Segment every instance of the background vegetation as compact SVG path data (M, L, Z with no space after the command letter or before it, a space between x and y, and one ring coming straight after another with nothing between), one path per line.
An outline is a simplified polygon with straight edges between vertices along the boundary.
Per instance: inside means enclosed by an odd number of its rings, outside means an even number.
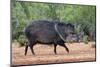
M12 40L15 41L15 40L21 43L24 43L26 39L24 34L23 31L26 25L32 22L32 20L43 20L58 21L62 21L66 23L71 23L75 25L75 27L77 34L79 34L81 36L81 40L84 41L88 42L86 41L91 40L95 40L95 28L96 24L95 26L96 22L96 8L95 6L83 5L77 5L63 4L45 3L41 3L27 2L17 1L13 0L11 4L11 16L12 22L11 20L12 26Z

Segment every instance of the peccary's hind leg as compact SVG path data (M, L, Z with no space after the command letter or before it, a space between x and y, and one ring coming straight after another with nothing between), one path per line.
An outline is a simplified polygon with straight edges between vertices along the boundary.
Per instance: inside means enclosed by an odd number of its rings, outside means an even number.
M57 44L54 44L54 53L57 54L56 50Z
M29 46L31 51L33 55L35 55L33 46L37 43L35 42L30 42L30 45Z
M26 56L28 48L29 43L27 41L25 48L25 54L24 55Z
M29 42L27 44L26 42L25 51L25 55L24 53L25 57L27 55L28 47L30 47L30 49L33 55L35 54L34 51L33 46L37 43Z

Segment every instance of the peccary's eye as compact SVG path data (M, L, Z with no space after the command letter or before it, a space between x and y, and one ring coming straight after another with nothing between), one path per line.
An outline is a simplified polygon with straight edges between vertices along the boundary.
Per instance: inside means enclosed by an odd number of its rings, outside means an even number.
M71 32L71 34L76 34L73 32Z
M73 32L68 33L71 35L72 35L76 34Z

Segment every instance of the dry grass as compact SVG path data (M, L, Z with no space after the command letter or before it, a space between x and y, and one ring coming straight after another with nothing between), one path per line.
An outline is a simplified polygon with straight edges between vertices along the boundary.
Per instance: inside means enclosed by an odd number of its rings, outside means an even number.
M55 55L53 49L55 48L52 46L43 45L39 44L34 47L34 50L36 55L32 55L31 51L30 50L29 48L28 52L26 56L24 56L24 48L26 47L19 47L13 46L12 49L12 65L23 65L36 64L40 64L55 63L63 63L72 62L87 61L95 61L95 48L90 47L93 46L91 45L96 43L93 42L89 42L88 44L80 43L72 43L68 45L66 42L66 46L68 46L70 52L68 54L63 47L59 46L57 46L57 55Z

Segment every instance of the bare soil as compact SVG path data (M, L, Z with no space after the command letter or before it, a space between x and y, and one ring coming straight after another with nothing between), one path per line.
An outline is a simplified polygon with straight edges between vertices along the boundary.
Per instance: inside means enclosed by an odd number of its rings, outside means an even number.
M57 46L57 55L55 55L53 50L54 50L53 44L52 46L42 45L44 44L38 44L35 46L34 47L35 55L31 55L33 54L31 52L29 48L27 55L25 57L24 52L25 47L22 47L12 46L12 65L25 65L40 64L46 64L57 63L61 63L74 62L89 61L94 61L96 60L95 51L95 46L94 48L92 47L95 42L89 42L88 44L80 43L75 43L67 44L66 42L66 45L69 49L69 53L67 53L65 49L63 47L59 46ZM14 46L14 43L13 44Z

